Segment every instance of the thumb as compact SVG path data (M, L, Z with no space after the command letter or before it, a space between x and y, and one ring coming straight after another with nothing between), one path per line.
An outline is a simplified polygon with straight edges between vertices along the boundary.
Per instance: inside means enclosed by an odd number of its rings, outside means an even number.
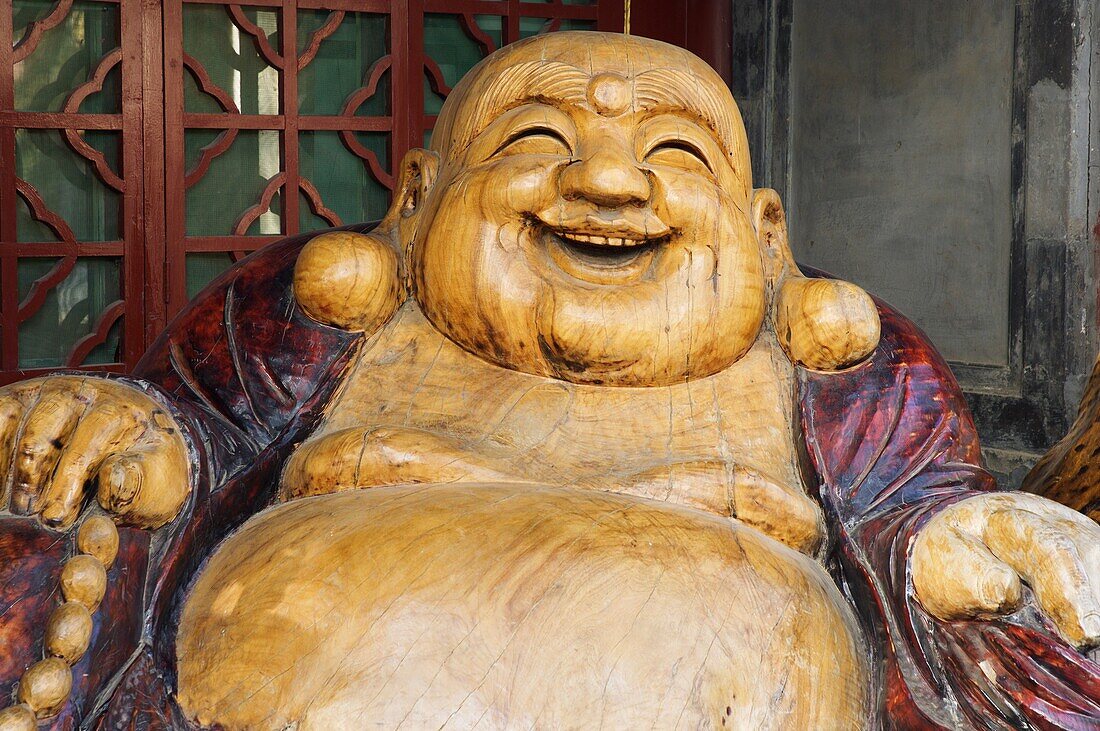
M911 564L914 591L924 608L937 617L944 620L971 618L981 614L1002 614L1014 610L1020 603L1022 592L1020 577L1014 569L996 556L979 540L954 526L948 516L941 514L928 523L917 536L913 549Z
M105 460L99 471L97 498L104 509L132 524L144 528L158 528L176 517L190 491L186 451L177 435L170 436L164 432L156 432L134 449L117 454Z

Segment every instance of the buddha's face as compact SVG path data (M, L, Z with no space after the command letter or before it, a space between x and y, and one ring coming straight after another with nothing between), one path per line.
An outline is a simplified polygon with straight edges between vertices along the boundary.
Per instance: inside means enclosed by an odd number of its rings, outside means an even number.
M632 386L662 385L715 373L730 365L752 347L766 310L761 254L750 218L750 172L743 125L728 89L705 63L685 51L657 42L608 34L562 32L508 47L485 60L455 89L440 116L432 146L440 155L437 177L414 211L418 221L410 258L413 286L423 311L438 329L467 350L507 368L584 383Z

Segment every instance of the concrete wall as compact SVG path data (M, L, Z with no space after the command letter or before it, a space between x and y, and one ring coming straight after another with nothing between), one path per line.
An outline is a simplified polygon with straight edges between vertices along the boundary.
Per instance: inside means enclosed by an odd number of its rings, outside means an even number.
M1017 482L1033 460L1066 431L1097 353L1097 241L1100 231L1100 93L1099 17L1093 0L734 0L734 88L746 101L757 183L779 188L787 203L796 253L801 260L860 283L913 317L948 357L973 410L989 464L1009 482ZM739 20L750 30L737 34Z
M794 0L791 47L791 189L787 205L795 252L799 260L857 283L899 308L923 327L946 358L959 362L1008 365L1009 344L1009 273L1012 244L1011 136L1014 6L1001 0L969 0L965 2L883 2L879 0Z

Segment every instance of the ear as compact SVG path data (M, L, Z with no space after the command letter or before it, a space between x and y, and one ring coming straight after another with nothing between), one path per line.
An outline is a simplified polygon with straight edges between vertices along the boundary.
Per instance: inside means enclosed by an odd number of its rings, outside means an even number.
M439 164L439 154L429 150L415 147L406 153L401 163L389 210L376 230L384 234L393 246L398 258L403 286L406 292L411 292L411 276L409 270L410 252L421 223L429 193L434 187Z
M779 343L792 361L806 368L822 371L837 371L859 363L873 352L880 338L880 321L876 305L868 294L856 285L841 280L805 277L798 268L790 248L786 219L780 198L773 189L761 189L754 192L752 207L752 220L762 252L769 289L772 295L772 320Z
M390 207L379 228L398 234L397 228L407 228L409 223L416 223L419 219L425 201L435 182L439 159L437 153L424 149L417 148L407 152L402 160Z
M766 277L770 286L776 286L785 273L800 274L790 249L786 217L780 197L776 191L769 188L754 190L751 209L752 222L763 256Z

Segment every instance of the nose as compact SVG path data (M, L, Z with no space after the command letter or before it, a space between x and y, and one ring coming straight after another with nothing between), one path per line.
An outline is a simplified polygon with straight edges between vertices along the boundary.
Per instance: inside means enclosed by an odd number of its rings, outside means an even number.
M564 169L560 179L560 185L562 196L569 200L583 199L602 207L617 208L629 205L641 205L648 201L651 193L649 180L639 167L632 154L618 146L611 144L599 146L595 151Z

